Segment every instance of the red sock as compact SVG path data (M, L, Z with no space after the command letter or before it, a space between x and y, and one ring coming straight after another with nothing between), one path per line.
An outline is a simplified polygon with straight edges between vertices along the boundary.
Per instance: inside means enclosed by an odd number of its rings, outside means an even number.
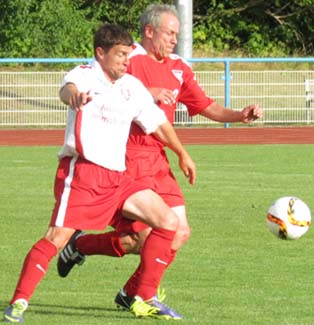
M135 272L129 279L127 283L124 287L124 289L127 293L127 294L131 296L131 293L133 293L137 291L137 287L139 279L141 276L141 272L140 265ZM172 249L171 248L170 253L168 264L166 268L168 268L173 262L176 256L177 250Z
M158 287L169 261L171 253L170 253L175 231L172 231L164 229L153 229L145 241L144 245L141 252L141 261L139 266L136 271L131 277L125 286L125 289L128 295L132 296L139 295L143 300L147 300L153 297L156 293Z
M28 301L33 293L36 287L45 275L48 269L51 260L57 253L57 248L49 241L43 238L36 243L31 249L28 254L25 258L24 263L17 286L13 297L10 303L11 304L18 299L22 298Z
M78 251L85 255L106 255L116 257L120 257L124 256L126 252L121 243L120 238L120 234L116 231L113 231L102 234L89 234L79 237L76 243L76 247Z
M172 264L176 256L177 250L171 249L170 253L170 257L169 259L167 268Z

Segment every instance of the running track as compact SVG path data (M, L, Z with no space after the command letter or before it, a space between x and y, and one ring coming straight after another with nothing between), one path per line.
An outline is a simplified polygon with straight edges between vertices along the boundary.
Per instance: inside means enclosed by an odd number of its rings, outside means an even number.
M218 128L176 128L179 137L184 144L314 144L314 127L271 127L267 128L255 127L246 127L240 128L236 127L224 128ZM0 130L0 146L37 146L62 145L63 142L64 130L52 130L30 129L25 130L16 129L12 130Z

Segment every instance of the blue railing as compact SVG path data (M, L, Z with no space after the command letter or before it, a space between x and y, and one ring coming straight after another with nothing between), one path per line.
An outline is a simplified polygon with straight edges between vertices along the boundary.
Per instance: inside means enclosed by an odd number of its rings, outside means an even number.
M224 63L225 79L225 107L230 108L230 83L231 79L230 66L231 63L245 63L243 62L252 63L291 63L314 62L314 58L196 58L188 59L188 62L195 63ZM229 123L225 123L225 127L229 127Z
M310 62L314 63L314 57L309 57L305 58L193 58L187 59L188 62L193 63L224 63L225 79L225 107L230 108L230 83L231 79L230 66L231 63L242 63L246 62L251 63L274 63L278 62L285 63L299 63ZM83 63L81 62L87 63L92 61L92 58L0 58L0 63Z
M188 62L193 63L224 63L224 103L225 107L230 108L231 96L230 97L231 81L231 67L230 67L232 63L298 63L314 63L314 57L298 58L294 58L289 58L195 58L187 59ZM44 63L66 64L71 63L86 63L91 62L94 58L0 58L0 64L5 64ZM225 126L227 127L230 125L226 122Z

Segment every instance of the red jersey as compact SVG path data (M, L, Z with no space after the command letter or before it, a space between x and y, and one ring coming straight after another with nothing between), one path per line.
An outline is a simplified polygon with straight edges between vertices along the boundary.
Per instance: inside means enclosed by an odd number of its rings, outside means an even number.
M162 103L157 103L165 113L169 121L173 124L175 114L176 104L179 102L184 104L187 108L190 116L198 114L214 101L206 95L202 88L198 85L193 72L189 65L180 57L174 54L167 58L161 63L154 60L148 56L146 51L141 45L137 44L133 46L133 50L130 55L130 60L128 72L142 81L144 85L148 88L158 87L172 90L177 102L169 105ZM129 146L136 145L154 146L163 147L161 142L151 135L146 135L138 126L133 123L130 134L128 144Z

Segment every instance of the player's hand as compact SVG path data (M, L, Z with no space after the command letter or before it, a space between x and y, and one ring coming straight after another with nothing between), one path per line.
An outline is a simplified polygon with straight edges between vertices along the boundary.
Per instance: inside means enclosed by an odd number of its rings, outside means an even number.
M194 162L190 156L186 153L183 155L179 156L179 165L184 174L188 179L189 177L189 183L192 185L194 185L196 180L196 167Z
M92 96L89 95L89 93L79 92L72 94L69 100L69 105L73 110L78 111L82 109L84 105L85 105L92 100Z
M242 110L243 118L243 122L245 123L249 123L254 121L257 119L262 117L263 116L263 112L261 108L257 105L249 105Z
M174 94L172 90L163 88L148 88L156 103L161 103L167 105L173 105L176 101L175 95Z

